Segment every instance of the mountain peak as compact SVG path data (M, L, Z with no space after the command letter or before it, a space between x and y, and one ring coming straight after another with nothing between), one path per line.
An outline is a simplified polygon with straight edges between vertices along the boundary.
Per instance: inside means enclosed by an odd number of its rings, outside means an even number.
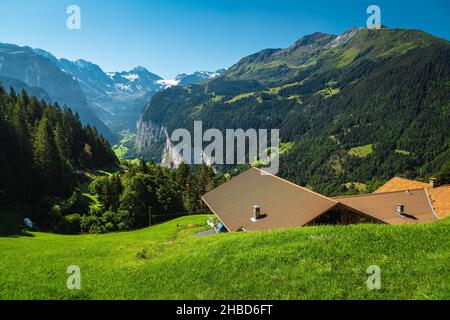
M324 46L328 44L332 41L336 39L338 36L330 34L326 34L318 32L317 32L310 35L307 35L298 40L298 41L289 49L294 50L301 48L311 48L315 47Z
M212 71L199 71L192 73L194 74L189 74L183 73L178 75L173 82L169 82L169 83L183 86L200 83L220 76L224 74L226 71L225 69L219 69L219 70L211 72Z
M138 66L134 68L129 72L141 72L150 73L147 68L140 66Z
M38 55L42 56L51 60L52 61L56 61L58 60L54 55L49 52L39 48L34 48L36 49L30 48L32 51Z
M342 45L343 45L349 41L351 39L358 33L367 28L359 27L354 27L344 32L340 35L338 36L328 44L331 47L336 47Z
M74 62L79 68L86 69L93 67L97 67L96 65L90 62L83 59L79 59Z

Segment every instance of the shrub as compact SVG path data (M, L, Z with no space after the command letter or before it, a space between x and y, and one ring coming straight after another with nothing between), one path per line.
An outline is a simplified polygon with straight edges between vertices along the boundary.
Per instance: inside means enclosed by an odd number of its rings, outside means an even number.
M140 259L146 259L148 258L148 254L147 250L143 249L142 249L138 251L136 255L137 258Z
M82 216L80 227L81 225L81 232L84 233L89 233L93 234L100 233L104 233L104 227L102 228L100 219L97 216L93 215Z
M69 234L73 235L78 234L81 232L81 225L82 217L78 214L73 214L64 217L58 226L57 231L64 234Z

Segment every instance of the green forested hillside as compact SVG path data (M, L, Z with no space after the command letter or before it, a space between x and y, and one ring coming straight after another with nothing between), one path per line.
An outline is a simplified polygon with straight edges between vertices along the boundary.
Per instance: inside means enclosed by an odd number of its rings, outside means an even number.
M69 108L61 109L58 105L48 104L33 97L29 97L25 91L17 95L13 90L8 94L0 86L0 207L2 211L8 206L19 205L37 205L49 198L56 197L66 198L71 195L76 184L77 170L88 169L117 165L118 161L111 149L108 142L99 134L95 128L88 126L83 127L77 114L73 114Z
M139 160L137 163L124 162L127 168L125 171L96 177L88 186L86 192L82 194L78 190L79 198L87 197L94 201L87 204L81 199L74 201L80 205L71 206L66 213L71 217L70 228L61 231L68 233L104 233L117 231L132 230L163 222L184 215L191 214L210 213L208 209L201 199L204 194L214 188L216 184L215 175L211 168L205 165L199 166L194 172L187 165L181 165L176 171Z
M119 168L119 162L109 144L93 127L81 125L78 115L73 113L67 108L61 109L57 104L53 105L29 96L24 90L18 95L12 90L8 94L0 86L0 236L12 230L20 229L24 218L31 218L37 229L68 234L89 233L102 233L135 229L146 227L153 223L158 223L189 213L210 213L200 198L214 187L217 181L214 173L210 167L204 165L192 170L187 166L182 165L175 171L142 161L124 162ZM150 213L154 218L149 219Z
M222 130L230 128L279 128L283 143L291 142L289 151L281 157L281 176L302 185L310 185L316 190L330 195L356 191L347 188L356 184L370 188L396 175L414 178L428 176L437 172L450 157L450 49L448 42L416 30L389 29L369 30L361 28L351 30L339 36L326 35L318 33L303 38L288 49L266 50L243 59L229 70L224 76L201 85L166 90L153 97L144 111L143 120L165 127L169 132L178 128L192 129L194 120L202 120L204 128L218 128Z

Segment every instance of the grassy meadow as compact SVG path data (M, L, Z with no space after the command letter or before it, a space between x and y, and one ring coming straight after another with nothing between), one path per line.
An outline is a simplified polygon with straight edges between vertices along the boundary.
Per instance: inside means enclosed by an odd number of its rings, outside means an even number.
M269 232L239 233L197 237L196 233L207 229L206 222L209 216L189 216L139 231L101 235L64 236L52 234L4 231L0 234L0 300L9 299L450 299L450 219L427 225L403 226L365 225L341 227L313 227ZM81 290L67 290L67 266L78 265L81 270ZM366 269L374 264L381 268L381 290L368 290Z

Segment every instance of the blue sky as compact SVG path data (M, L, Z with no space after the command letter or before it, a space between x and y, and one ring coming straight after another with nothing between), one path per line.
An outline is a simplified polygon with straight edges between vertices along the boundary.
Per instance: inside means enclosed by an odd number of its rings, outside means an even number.
M362 0L321 1L287 0L163 0L41 0L37 1L21 0L0 0L0 42L12 43L45 49L60 57L65 57L72 60L82 58L98 64L106 71L117 71L128 70L140 65L165 78L171 78L182 72L189 73L199 70L214 70L224 67L229 67L245 56L265 48L279 48L288 47L300 37L317 31L338 34L354 26L364 26L368 16L365 11L370 4L378 4L382 10L382 23L390 27L421 29L442 38L450 39L450 24L447 16L450 12L450 0L411 1L401 0L366 1ZM71 3L81 7L82 30L71 30L66 29L66 9Z

